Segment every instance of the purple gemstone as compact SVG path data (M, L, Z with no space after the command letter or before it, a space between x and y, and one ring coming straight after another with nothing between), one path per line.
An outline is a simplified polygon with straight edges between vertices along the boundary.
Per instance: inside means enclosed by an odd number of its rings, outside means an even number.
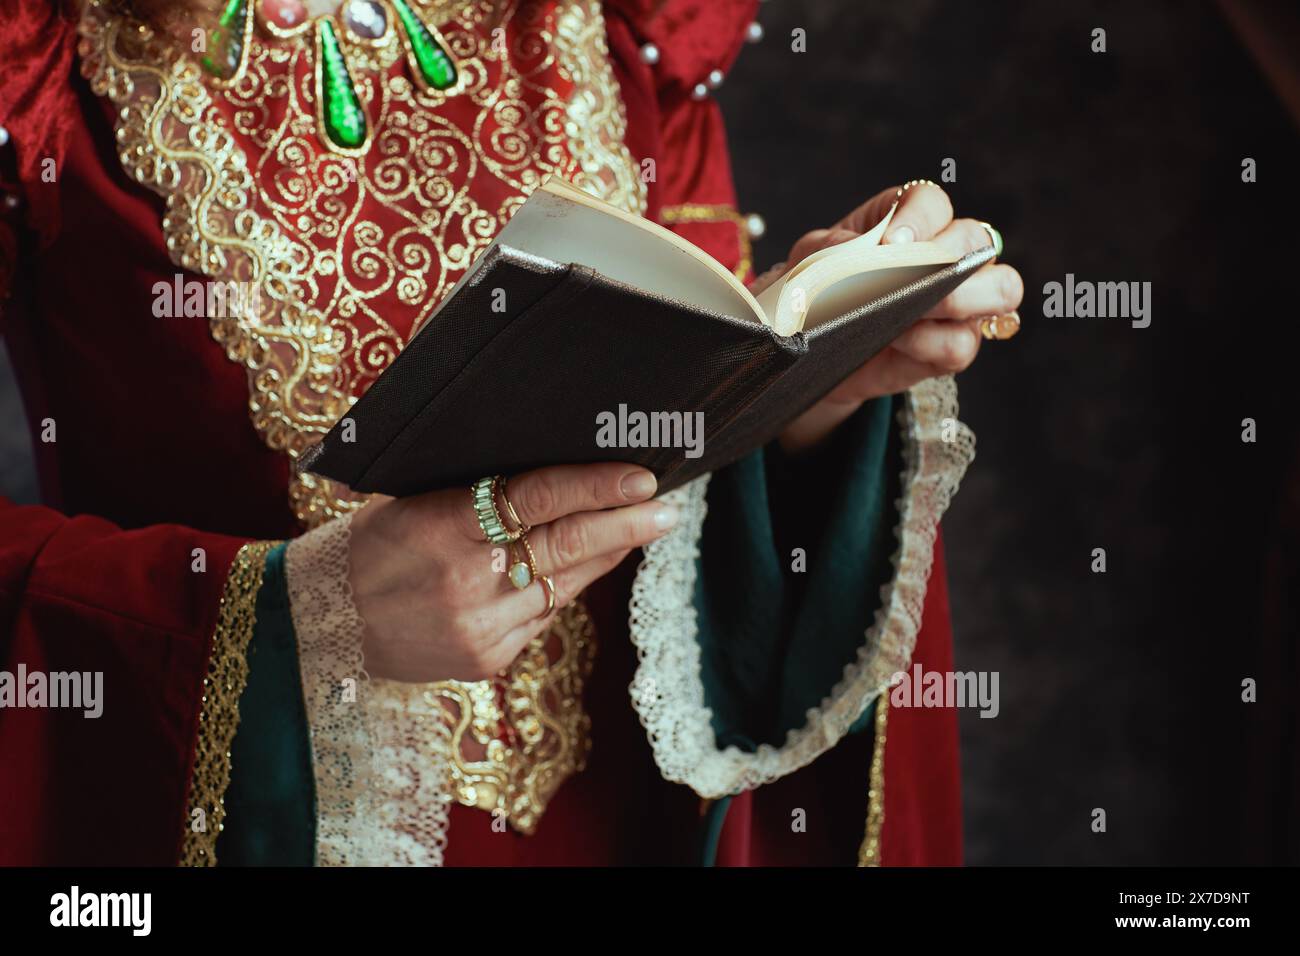
M342 21L353 35L363 39L378 39L383 36L387 28L387 20L383 7L374 0L348 0L342 11Z

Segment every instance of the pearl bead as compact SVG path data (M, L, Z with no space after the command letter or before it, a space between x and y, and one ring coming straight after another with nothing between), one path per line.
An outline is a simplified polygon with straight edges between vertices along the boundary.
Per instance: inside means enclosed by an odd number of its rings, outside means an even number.
M0 147L6 146L10 140L10 135L5 127L0 126Z
M306 20L307 10L302 0L261 0L261 11L264 18L268 23L282 30L289 30L300 25Z
M714 68L709 74L707 78L707 86L711 89L716 89L721 86L725 77L724 73L720 70Z
M748 43L757 43L761 41L764 35L764 31L762 25L757 21L753 21L747 26L745 38Z
M21 204L21 199L17 196L12 194L8 194L4 196L3 204L4 208L8 211L16 210Z
M697 83L693 88L691 94L692 99L697 100L704 100L708 95L708 87L703 83Z
M658 63L660 59L660 52L657 46L652 43L646 43L640 49L640 57L642 61L648 65L654 65Z
M757 240L762 238L766 231L766 225L764 220L758 213L750 213L745 219L746 229L751 239Z

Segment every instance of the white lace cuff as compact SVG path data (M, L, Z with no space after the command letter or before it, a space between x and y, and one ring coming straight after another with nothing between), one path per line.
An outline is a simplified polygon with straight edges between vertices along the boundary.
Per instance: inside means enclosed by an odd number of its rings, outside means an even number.
M760 745L754 753L717 747L704 692L693 595L706 502L707 475L663 497L679 506L680 520L670 533L648 546L633 587L630 630L640 663L631 688L633 704L645 726L659 770L666 779L691 786L701 797L712 799L763 785L807 765L838 742L899 671L907 671L920 626L938 524L974 454L974 434L957 420L956 384L950 376L917 384L907 395L899 416L904 438L904 468L892 581L882 587L882 604L854 661L819 707L808 710L806 724L789 732L783 746Z
M316 857L318 865L441 865L444 853L450 797L445 756L451 743L440 707L423 686L368 679L364 671L362 647L364 626L352 599L348 573L350 516L328 522L291 543L286 550L286 574L311 740L316 803Z

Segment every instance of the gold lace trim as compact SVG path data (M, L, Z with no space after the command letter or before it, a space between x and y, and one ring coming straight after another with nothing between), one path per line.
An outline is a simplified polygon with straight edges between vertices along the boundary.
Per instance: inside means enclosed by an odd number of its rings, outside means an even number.
M82 70L94 91L118 105L117 146L125 171L167 201L162 231L173 262L216 279L257 284L262 313L210 319L212 336L249 375L251 419L267 446L295 459L333 425L394 358L527 195L551 172L632 213L643 214L647 192L624 142L626 118L607 50L598 0L511 4L498 21L510 27L507 52L499 48L490 5L410 0L439 28L466 80L452 97L419 89L380 50L353 75L376 131L363 157L341 157L318 147L312 101L310 37L267 42L254 31L238 82L212 85L196 62L144 27L89 0L80 23ZM458 761L452 787L461 804L484 807L489 783L497 786L497 806L530 830L561 781L583 762L588 744L578 691L595 648L595 633L580 606L573 614L585 624L556 622L545 658L533 647L498 682L444 682L430 689L457 704L489 751L483 761ZM291 509L309 530L365 503L338 484L293 469L289 490ZM527 744L535 726L547 728L540 741Z
M737 278L743 281L750 273L753 263L752 247L746 218L731 206L724 204L681 204L665 206L660 210L660 221L666 226L682 223L734 223L737 229L739 250L739 260L733 271Z
M438 695L455 710L451 747L452 776L460 801L490 812L503 813L516 830L531 835L552 795L569 776L584 769L589 749L590 719L581 706L582 689L591 672L595 652L594 629L587 611L578 603L562 609L548 634L534 639L515 662L507 679L469 684L448 682L436 686ZM486 759L474 760L465 755L465 744L471 741L486 749Z
M220 604L218 621L213 635L204 686L190 790L185 833L180 858L181 866L215 866L215 847L225 819L224 797L230 781L230 749L239 723L239 702L248 678L247 648L254 632L256 599L262 585L266 556L277 542L255 542L244 545L235 557L228 574ZM201 829L196 830L195 810L202 810Z
M881 863L881 839L884 821L884 789L885 785L884 762L888 713L888 694L881 694L877 699L877 706L874 722L874 735L873 752L869 775L868 805L864 838L859 850L858 867L879 867Z

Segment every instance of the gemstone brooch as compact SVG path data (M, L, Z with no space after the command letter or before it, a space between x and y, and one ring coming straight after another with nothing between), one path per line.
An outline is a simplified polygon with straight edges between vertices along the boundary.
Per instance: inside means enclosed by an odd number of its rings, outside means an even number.
M200 63L219 85L234 85L242 75L247 61L255 20L271 36L285 40L313 32L317 124L320 141L330 150L347 155L360 155L369 147L371 125L353 79L347 50L387 46L397 35L405 49L409 69L421 90L450 94L459 90L460 73L441 34L418 15L409 0L229 0L217 25L210 33L207 51Z

